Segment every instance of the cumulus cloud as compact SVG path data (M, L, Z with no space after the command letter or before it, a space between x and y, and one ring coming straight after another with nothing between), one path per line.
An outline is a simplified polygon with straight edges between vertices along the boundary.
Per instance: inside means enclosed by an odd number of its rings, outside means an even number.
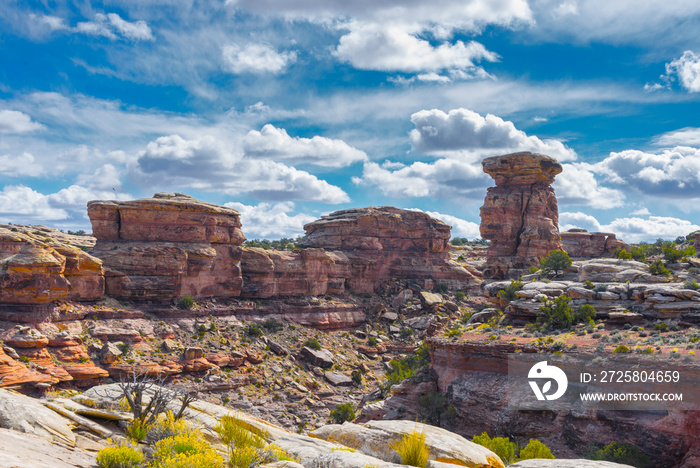
M225 206L235 209L241 213L242 230L248 239L262 238L275 239L286 237L294 238L304 233L303 226L308 223L314 221L317 217L302 213L292 215L296 206L292 202L268 203L261 203L257 205L247 205L237 202L228 202Z
M480 43L473 41L466 43L458 40L455 44L443 43L438 46L431 45L427 40L421 39L400 27L377 24L365 24L355 28L349 33L341 38L335 53L340 60L348 62L358 69L389 71L416 72L461 69L468 70L475 67L474 62L482 60L495 61L499 58L495 53L489 51Z
M270 124L266 124L260 131L251 130L244 139L244 149L246 156L286 161L297 163L339 168L348 166L359 161L364 161L368 159L366 154L342 141L319 136L310 138L290 137L285 129L277 128Z
M278 52L270 46L265 44L255 44L251 43L246 45L232 44L227 45L222 48L222 55L226 69L232 73L236 74L251 73L256 74L271 73L275 74L280 73L290 64L295 62L297 57L296 52L292 51L288 52Z
M48 197L24 185L5 186L0 194L0 215L9 222L19 222L28 221L33 222L47 220L62 220L68 218L68 212L64 209L56 207L51 205Z
M44 172L44 167L36 162L34 156L29 153L25 152L18 156L5 155L0 156L0 174L13 177L22 176L29 176L36 177L42 175Z
M562 173L557 176L553 185L557 196L559 203L563 205L576 205L589 206L593 208L604 209L608 209L623 206L626 197L622 191L601 186L598 182L593 171L591 170L592 166L584 163L572 163L570 164L564 164Z
M173 186L188 187L209 191L219 191L232 195L247 194L251 196L269 200L310 200L328 203L338 203L350 201L348 195L341 189L307 172L267 159L253 159L229 151L224 143L210 136L187 140L176 134L159 138L149 143L144 151L139 153L133 175L144 185L159 185L170 190ZM163 186L167 180L167 187Z
M568 161L577 159L576 153L558 140L542 140L535 136L528 136L525 132L518 130L512 122L490 114L484 117L468 109L461 108L451 110L447 113L437 109L418 111L411 116L411 122L417 127L409 134L414 150L426 153L447 153L462 152L476 154L480 157L512 151L530 151L542 153L556 158L560 161Z
M44 126L32 120L30 116L19 111L9 110L0 110L0 134L18 134L30 132L44 128Z
M77 179L77 183L93 189L118 191L122 188L121 175L121 171L112 164L105 164L92 173L79 175Z
M432 163L416 162L408 166L396 166L395 164L381 165L373 162L365 163L362 176L352 178L353 182L357 185L364 185L375 186L384 194L393 197L431 197L449 199L457 197L477 198L483 198L485 189L489 186L490 179L482 170L480 165L472 164L454 159L441 159Z
M651 215L651 212L646 207L642 207L630 213L630 215L635 216L646 216Z
M472 222L447 214L430 211L426 211L425 213L434 218L441 220L452 227L451 234L452 237L460 237L472 239L480 238L479 224Z
M696 230L700 230L699 226L687 220L672 217L650 216L645 218L639 217L617 218L607 224L602 224L593 216L579 212L562 212L559 216L559 225L562 232L572 228L582 228L592 232L607 232L614 233L620 239L628 243L650 242L659 238L668 239L674 239L679 236L684 236Z
M72 29L76 32L96 36L102 36L114 40L121 38L133 41L145 41L154 40L151 29L146 22L141 20L134 22L130 22L125 20L115 13L110 13L106 15L98 12L94 17L92 21L80 22Z
M644 194L668 198L700 198L700 149L688 147L676 147L657 154L634 150L629 150L611 153L607 158L591 167L595 171L603 176L609 181L624 187L631 188Z
M692 93L700 92L700 54L695 54L693 51L687 50L679 58L674 60L666 65L666 77L671 79L675 78L679 81L680 85L688 91Z

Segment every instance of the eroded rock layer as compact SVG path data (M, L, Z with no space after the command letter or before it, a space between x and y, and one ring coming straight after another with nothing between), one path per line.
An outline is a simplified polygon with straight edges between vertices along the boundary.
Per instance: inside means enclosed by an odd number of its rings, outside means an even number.
M232 209L200 201L181 193L159 193L150 198L124 202L112 201L92 201L88 203L88 212L97 242L93 254L102 259L107 270L105 274L107 294L117 298L165 301L186 295L193 297L234 297L240 294L242 282L240 266L241 250L240 246L245 239L240 229L241 225L238 212Z
M349 263L350 271L344 272L342 267L337 269L347 274L345 286L356 293L370 293L390 278L408 280L430 286L432 282L441 282L453 287L462 287L474 278L466 269L449 260L450 226L421 212L400 209L392 207L369 207L334 212L305 226L306 236L301 243L305 246L340 252Z
M631 250L631 246L616 238L615 234L609 233L595 232L591 233L584 229L571 229L566 232L560 233L563 249L571 258L589 258L612 257L617 249Z
M550 251L563 249L558 228L558 206L554 191L550 185L554 181L554 177L562 171L562 166L553 158L543 155L527 152L487 158L482 161L483 170L494 178L496 186L488 189L484 204L481 208L481 218L480 231L482 238L490 240L487 261L488 265L484 273L486 277L501 278L517 276L527 271L529 267L538 265L540 260Z

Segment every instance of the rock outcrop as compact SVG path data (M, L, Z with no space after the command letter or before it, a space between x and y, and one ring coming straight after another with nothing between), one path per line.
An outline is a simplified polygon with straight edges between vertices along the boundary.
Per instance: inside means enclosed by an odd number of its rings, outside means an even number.
M562 166L554 159L545 155L523 152L487 158L482 161L483 170L494 178L497 186L489 188L481 211L480 233L482 237L491 241L488 251L485 277L497 278L516 277L526 271L529 267L538 265L540 260L550 251L563 249L558 228L558 207L554 191L551 186L555 176L562 171Z
M630 246L624 242L616 238L615 234L597 232L591 233L584 229L571 229L560 234L563 249L571 258L589 258L612 257L617 249L630 250Z
M0 229L0 303L9 304L44 305L60 299L79 300L92 300L100 298L104 293L104 283L102 262L76 246L56 241L41 231L30 231L24 226L21 231L17 227L3 225Z
M303 246L324 249L328 251L339 251L349 261L349 275L345 280L345 287L357 293L371 293L389 279L407 280L431 287L437 281L456 288L463 287L475 278L467 270L450 260L449 253L450 226L421 212L400 209L392 207L369 207L334 212L304 226L307 235L300 241Z
M188 295L194 298L207 297L234 297L240 294L242 283L240 267L241 250L240 246L245 239L240 229L241 225L238 212L232 209L200 201L181 193L159 193L150 198L124 202L114 201L92 201L88 203L88 212L97 242L93 254L103 260L106 270L106 293L116 298L164 301Z

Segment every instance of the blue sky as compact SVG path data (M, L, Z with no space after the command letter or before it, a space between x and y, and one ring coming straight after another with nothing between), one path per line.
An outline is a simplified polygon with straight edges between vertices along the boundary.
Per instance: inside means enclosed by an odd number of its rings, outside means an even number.
M492 180L480 170L482 158L526 149L555 157L565 166L555 183L562 229L577 227L614 233L627 242L676 237L700 229L700 5L697 1L509 0L359 1L261 0L5 1L0 9L0 221L90 230L85 205L91 199L128 199L149 196L158 191L178 191L240 210L247 238L295 236L303 233L303 224L335 209L384 204L423 210L453 225L453 236L478 237L479 209Z

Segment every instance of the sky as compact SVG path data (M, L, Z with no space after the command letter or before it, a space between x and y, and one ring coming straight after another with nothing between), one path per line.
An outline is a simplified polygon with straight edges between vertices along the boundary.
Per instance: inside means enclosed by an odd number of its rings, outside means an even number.
M629 243L675 238L700 229L700 21L700 2L689 0L666 2L642 0L386 0L381 2L365 0L109 0L105 1L3 0L0 13L0 222L90 230L85 204L92 199L132 199L152 196L155 192L180 192L239 210L248 239L294 237L303 234L303 225L330 212L353 207L389 205L425 211L453 226L452 236L478 238L479 209L493 180L480 168L483 157L530 150L557 158L565 168L553 183L559 203L560 229L579 228L613 233Z

